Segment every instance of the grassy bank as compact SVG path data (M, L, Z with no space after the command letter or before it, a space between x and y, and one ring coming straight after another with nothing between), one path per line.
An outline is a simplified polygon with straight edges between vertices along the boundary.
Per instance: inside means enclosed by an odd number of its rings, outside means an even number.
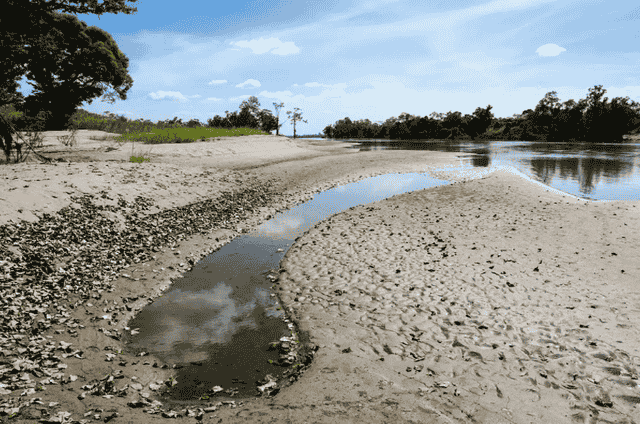
M69 120L69 130L96 130L119 134L115 139L120 142L129 141L135 141L149 144L172 143L186 143L216 137L223 137L249 135L269 135L269 133L259 129L242 127L236 128L216 128L193 119L185 123L176 117L171 120L154 122L142 119L132 120L110 113L105 115L93 113L79 108ZM17 131L26 131L28 123L24 119L21 113L10 107L0 108L0 113L6 120L12 124Z
M148 120L130 120L122 116L96 114L79 109L70 120L74 128L99 130L112 133L121 134L116 140L121 142L128 141L136 141L149 144L193 142L199 140L203 141L209 138L234 136L268 134L258 129L248 128L213 128L202 124L198 121L192 120L185 124L176 118L170 121L159 121L155 123Z
M119 142L132 141L142 142L146 144L177 143L185 143L197 141L206 141L207 138L252 135L268 135L268 133L259 130L247 128L242 128L228 129L203 127L191 128L175 127L173 128L154 128L147 132L126 132L114 139Z

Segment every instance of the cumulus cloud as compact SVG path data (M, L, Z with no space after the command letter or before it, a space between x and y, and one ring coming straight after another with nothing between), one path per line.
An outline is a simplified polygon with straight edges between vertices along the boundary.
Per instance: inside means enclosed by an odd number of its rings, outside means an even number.
M214 85L227 83L227 80L213 80L208 83L210 85Z
M223 98L208 97L210 98L206 98L206 100L211 101L221 101L222 99Z
M186 97L179 92L169 91L159 91L150 93L149 94L150 97L155 100L166 100L187 101L187 97Z
M555 44L550 43L539 47L536 51L540 57L541 56L557 56L561 53L567 50Z
M270 51L273 54L282 55L286 55L298 53L301 50L296 46L294 42L283 42L274 37L266 39L262 38L258 39L248 40L243 40L235 42L231 42L230 44L243 48L250 48L254 54L263 54Z
M257 88L261 86L260 82L256 80L252 79L248 79L243 83L236 85L236 88Z

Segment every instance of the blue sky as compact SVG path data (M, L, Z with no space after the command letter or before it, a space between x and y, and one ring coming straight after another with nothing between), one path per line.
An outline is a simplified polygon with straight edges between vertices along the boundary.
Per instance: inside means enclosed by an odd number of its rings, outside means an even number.
M139 0L136 14L77 15L82 20L109 32L130 60L129 73L135 81L126 101L111 104L97 100L81 107L96 113L108 111L134 119L198 118L203 122L217 114L238 110L239 104L249 96L257 96L263 108L273 110L273 102L284 102L280 120L287 117L285 112L299 106L309 123L298 123L297 134L314 134L343 117L381 121L404 112L420 116L452 110L471 114L478 106L492 105L495 116L511 116L533 106L549 91L556 90L561 100L585 98L589 88L602 83L610 98L622 95L640 102L640 5L634 1L610 0L307 0L240 0L221 2L193 0ZM285 123L280 133L293 134L292 125ZM24 84L26 94L31 86Z

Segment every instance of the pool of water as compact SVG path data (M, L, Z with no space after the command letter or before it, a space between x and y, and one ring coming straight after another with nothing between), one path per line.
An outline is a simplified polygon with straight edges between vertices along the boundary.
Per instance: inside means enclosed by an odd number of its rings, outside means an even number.
M388 174L341 186L315 195L313 199L283 212L204 258L171 285L169 290L142 310L129 324L129 328L139 331L128 340L127 346L133 353L149 352L165 362L179 367L171 397L176 400L196 400L216 386L233 392L218 392L222 395L233 393L238 398L254 396L258 393L256 382L264 379L267 374L277 377L284 369L269 362L278 360L279 353L268 349L272 342L291 335L289 325L272 292L270 275L275 275L281 260L296 239L312 226L332 215L358 205L370 203L399 194L448 184L425 174Z

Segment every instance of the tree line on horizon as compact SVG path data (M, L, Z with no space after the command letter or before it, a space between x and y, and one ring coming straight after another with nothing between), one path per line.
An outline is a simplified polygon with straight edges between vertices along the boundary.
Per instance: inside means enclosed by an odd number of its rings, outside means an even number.
M640 126L640 104L626 97L617 97L610 100L604 96L606 92L600 84L590 88L587 97L576 102L572 99L561 103L556 91L549 92L539 102L534 109L528 109L512 117L496 118L491 111L491 104L484 108L479 107L470 115L450 111L445 114L434 112L424 117L403 113L396 117L392 117L383 122L372 123L369 119L353 121L347 117L325 127L323 133L325 137L337 139L352 138L356 139L427 140L458 140L463 139L562 142L579 142L602 143L621 142L624 135L637 131Z

